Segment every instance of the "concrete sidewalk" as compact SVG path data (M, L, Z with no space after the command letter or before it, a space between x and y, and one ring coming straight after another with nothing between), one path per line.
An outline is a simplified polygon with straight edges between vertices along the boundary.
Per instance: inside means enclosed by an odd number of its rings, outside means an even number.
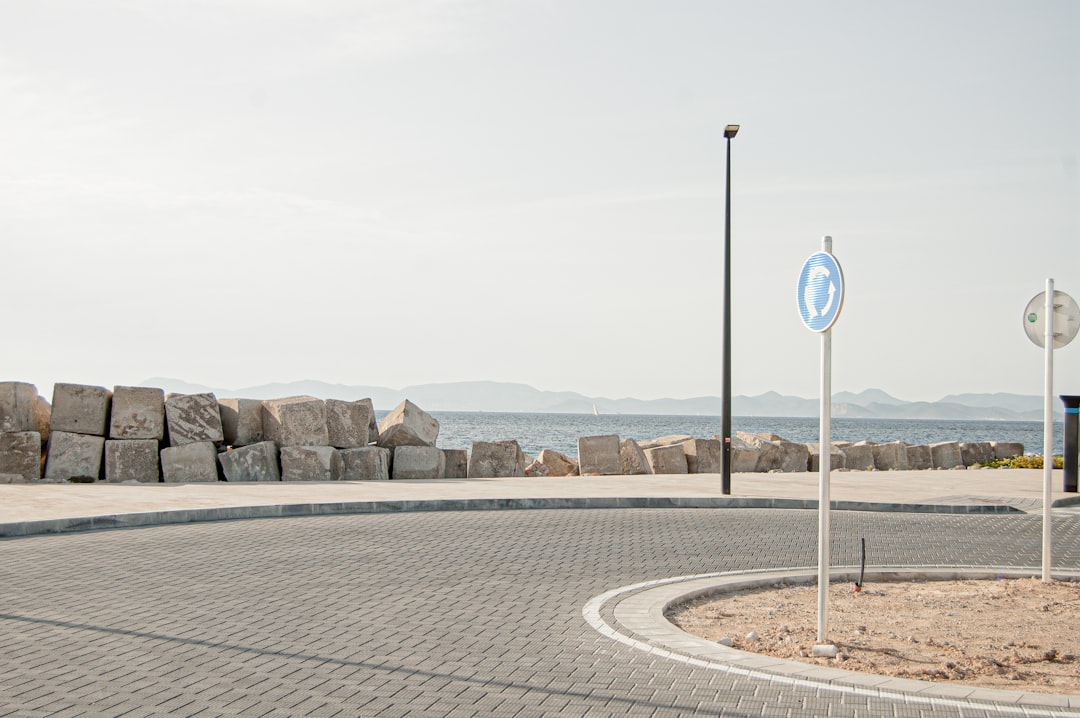
M0 484L0 537L109 527L267 516L419 510L465 510L507 508L580 508L662 506L816 508L819 476L814 473L734 474L731 496L722 495L719 474L540 478L520 478L304 483L112 484ZM974 513L1032 512L1041 510L1042 470L986 469L978 470L871 472L834 471L831 475L831 500L837 509ZM1062 492L1063 479L1061 470L1052 472L1053 506L1080 503L1080 494Z

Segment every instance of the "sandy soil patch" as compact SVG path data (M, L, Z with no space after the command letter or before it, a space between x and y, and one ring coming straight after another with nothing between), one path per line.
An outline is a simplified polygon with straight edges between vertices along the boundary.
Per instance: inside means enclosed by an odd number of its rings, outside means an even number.
M733 647L766 655L856 671L923 680L1005 689L1080 695L1080 582L1043 583L1037 579L995 580L928 581L867 584L857 593L852 583L832 584L829 595L829 639L840 651L836 659L811 657L812 648L817 642L817 585L785 585L709 596L668 609L668 619L687 632L713 641L729 638Z

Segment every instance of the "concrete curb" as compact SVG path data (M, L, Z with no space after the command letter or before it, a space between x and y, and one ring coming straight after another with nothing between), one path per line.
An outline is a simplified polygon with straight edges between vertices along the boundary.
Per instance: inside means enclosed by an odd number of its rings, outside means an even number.
M210 521L375 513L555 509L708 508L818 509L818 500L802 499L732 497L598 497L594 498L507 498L357 501L180 509L80 517L36 520L0 524L0 537L11 537ZM1019 508L1003 503L961 504L918 504L835 501L830 503L833 510L955 514L1023 514Z
M605 636L639 649L703 667L789 683L814 686L851 694L899 697L913 703L946 702L957 707L1020 715L1080 715L1080 696L1002 690L881 676L780 659L727 647L682 631L664 617L668 607L705 595L783 584L814 584L817 579L816 568L802 568L680 577L615 589L591 600L582 611L586 620ZM933 567L890 567L867 570L866 579L876 582L919 579L926 580L1024 578L1039 574L1039 568ZM854 581L859 577L857 568L834 568L830 573L834 582ZM1055 570L1054 577L1080 581L1080 570ZM601 612L605 605L613 605L612 620L603 619ZM1046 712L1037 710L1035 706L1048 708Z

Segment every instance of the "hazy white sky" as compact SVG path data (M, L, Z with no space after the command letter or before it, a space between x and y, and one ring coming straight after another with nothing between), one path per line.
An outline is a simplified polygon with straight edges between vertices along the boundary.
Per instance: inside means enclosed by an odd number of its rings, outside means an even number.
M833 333L834 390L878 387L907 400L934 400L952 392L1042 393L1042 358L1021 329L1022 309L1052 276L1058 289L1080 299L1080 8L1074 0L778 2L575 0L95 0L0 0L0 291L5 327L0 378L35 382L47 397L55 380L112 386L164 375L227 388L298 379L393 386L487 378L612 397L687 397L720 393L725 123L743 125L733 144L733 393L818 394L819 337L802 327L795 305L796 274L829 233L848 282L846 305ZM1055 354L1058 393L1080 393L1079 340Z

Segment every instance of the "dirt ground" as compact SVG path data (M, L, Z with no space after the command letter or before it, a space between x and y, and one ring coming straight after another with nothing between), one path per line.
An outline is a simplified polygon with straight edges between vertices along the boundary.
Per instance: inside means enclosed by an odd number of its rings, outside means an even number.
M852 583L832 584L829 595L829 641L840 650L836 659L811 657L817 637L817 585L781 586L715 595L670 608L667 618L685 631L713 641L727 637L736 649L854 671L924 680L1003 689L1080 695L1080 582L1045 583L1033 578L1021 579L868 583L857 593Z

